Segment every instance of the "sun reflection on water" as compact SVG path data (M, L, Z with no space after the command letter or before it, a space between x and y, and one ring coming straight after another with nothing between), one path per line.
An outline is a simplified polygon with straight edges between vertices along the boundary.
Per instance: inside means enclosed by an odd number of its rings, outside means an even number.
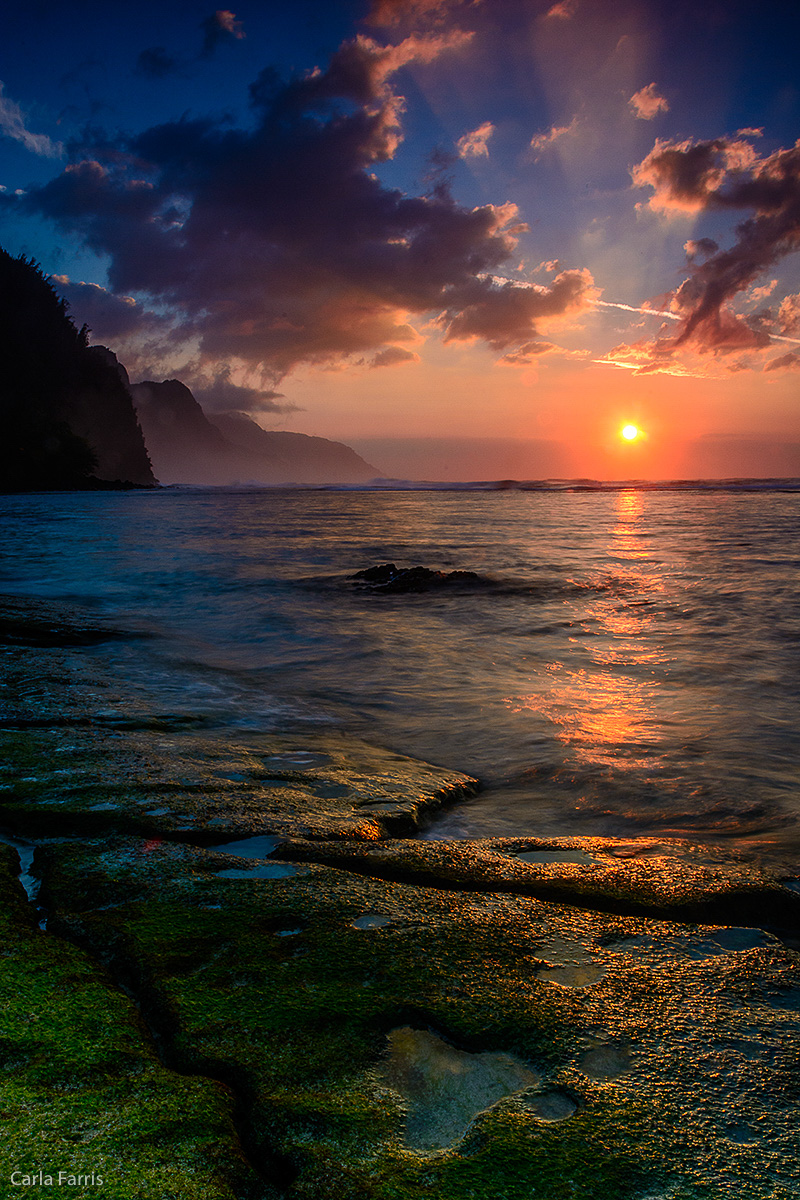
M632 489L617 493L614 523L605 549L612 575L606 590L599 592L586 611L583 626L592 636L582 638L584 665L576 669L559 660L546 664L544 687L536 695L522 696L510 702L515 712L530 709L549 721L573 768L597 767L618 772L653 773L661 760L669 727L671 702L665 694L659 668L669 659L667 649L654 634L656 599L664 590L663 574L650 549L642 521L647 503L642 493Z

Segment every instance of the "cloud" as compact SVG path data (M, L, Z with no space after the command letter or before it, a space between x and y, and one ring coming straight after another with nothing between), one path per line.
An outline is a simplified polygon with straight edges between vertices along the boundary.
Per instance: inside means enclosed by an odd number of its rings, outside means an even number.
M165 48L160 45L143 50L139 55L133 73L148 79L160 79L176 72L180 65L179 60L168 54Z
M367 24L378 27L389 28L412 24L417 28L427 28L444 23L454 10L470 3L469 0L374 0L366 19ZM482 0L471 0L474 6Z
M769 361L764 369L768 372L784 369L789 369L796 370L800 369L800 355L790 352Z
M784 297L780 305L778 315L778 322L781 333L785 335L800 334L800 292Z
M495 126L487 120L474 130L462 136L457 142L458 155L463 159L470 157L489 157L489 152L487 143L495 131Z
M162 331L167 332L172 323L147 310L132 297L125 295L116 295L97 284L73 281L66 275L54 275L49 278L59 292L68 302L77 322L89 326L95 342L116 342L135 334L155 334Z
M570 20L574 15L578 6L578 0L560 0L550 8L545 15L548 18L553 19Z
M201 57L211 57L221 43L244 39L246 35L243 31L242 22L236 19L236 15L228 10L218 10L201 23L204 36L203 45L200 53Z
M546 132L534 135L529 145L534 152L534 157L538 158L540 154L564 137L574 133L578 127L578 118L574 117L569 125L559 127L553 126Z
M63 143L52 141L49 136L42 134L35 134L28 130L22 111L19 105L3 95L4 84L0 80L0 134L19 142L29 151L42 157L59 158L63 156Z
M704 237L696 240L688 240L684 245L684 249L688 261L692 262L700 256L706 257L716 253L719 249L718 243L709 238Z
M800 249L800 143L762 158L742 139L718 138L710 141L673 143L657 141L652 152L633 171L634 184L653 188L650 206L665 212L673 209L695 213L750 209L750 215L736 227L736 240L729 249L721 250L708 240L702 248L710 254L702 263L690 254L691 276L674 294L673 302L682 317L682 327L674 341L674 348L689 344L700 350L725 351L744 348L764 349L771 341L760 320L745 318L731 310L731 301L788 254ZM699 247L702 243L687 243L688 247Z
M283 394L268 387L262 388L237 384L230 379L231 373L229 366L222 366L210 378L201 376L194 377L191 381L191 390L203 409L208 412L242 411L284 413L302 410L292 403L278 403L284 399Z
M479 338L506 351L536 339L538 322L570 316L588 302L593 281L586 271L562 271L548 288L527 289L493 277L512 254L523 226L514 204L484 204L471 210L456 203L444 185L425 196L409 195L381 183L374 166L391 158L402 138L403 99L394 88L394 73L409 62L425 63L464 45L468 35L458 32L409 37L389 46L361 36L340 46L326 68L285 82L264 71L251 87L253 119L241 129L213 119L184 119L154 127L131 139L99 140L55 177L20 200L25 212L46 216L108 261L109 290L170 316L169 341L163 352L195 363L200 374L228 362L238 379L253 371L272 383L301 363L335 364L417 339L409 323L416 315L436 320L448 340Z
M515 351L504 355L500 361L515 366L528 366L539 356L555 349L552 343L540 341L531 341L521 346Z
M590 307L596 292L591 274L586 269L562 271L548 287L522 284L506 280L477 278L459 295L459 306L446 311L439 320L445 331L445 341L482 339L498 351L524 343L530 347L530 334L536 331L537 322L576 313Z
M668 112L670 107L667 99L656 92L656 84L653 82L639 90L630 98L629 103L637 118L645 120L652 120L661 112Z
M372 368L376 368L393 366L413 361L419 361L419 356L415 353L399 346L388 346L376 354L368 365Z

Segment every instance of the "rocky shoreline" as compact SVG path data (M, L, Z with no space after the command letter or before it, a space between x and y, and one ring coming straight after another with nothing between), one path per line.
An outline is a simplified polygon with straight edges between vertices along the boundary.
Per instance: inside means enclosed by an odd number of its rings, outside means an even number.
M434 809L475 793L471 778L334 734L230 734L180 716L142 712L104 662L102 645L118 633L61 607L10 600L0 606L3 669L0 878L4 940L0 1175L70 1172L91 1181L70 1186L69 1195L226 1200L403 1200L410 1198L505 1200L705 1200L799 1196L800 892L789 865L675 839L561 838L434 842L417 837ZM20 852L31 864L21 880Z

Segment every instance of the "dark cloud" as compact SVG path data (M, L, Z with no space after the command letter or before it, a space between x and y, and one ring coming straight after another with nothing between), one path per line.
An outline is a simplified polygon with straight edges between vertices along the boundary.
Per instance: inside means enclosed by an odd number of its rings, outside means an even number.
M370 368L376 368L393 366L412 361L419 361L419 356L415 353L399 346L389 346L377 353L369 364Z
M513 251L521 226L515 206L486 204L471 210L457 205L444 185L427 196L410 196L380 183L373 166L391 157L401 139L402 99L391 86L395 71L409 62L427 62L464 44L465 34L408 37L387 47L363 36L340 47L326 70L282 84L271 71L262 74L251 89L255 121L247 129L209 120L181 120L150 129L135 138L84 148L84 157L24 199L26 209L47 216L109 260L109 282L114 293L145 298L175 319L174 344L190 348L204 370L223 362L263 373L274 382L298 363L326 363L351 354L376 353L416 337L408 322L416 315L437 316L448 340L478 337L503 350L536 339L536 321L579 309L592 282L586 271L562 272L548 288L524 288L493 276Z
M192 393L205 411L213 412L238 411L283 413L300 410L295 404L278 402L284 399L282 393L270 389L237 385L230 380L230 371L226 366L217 371L211 382L192 382Z
M226 42L243 39L245 35L243 31L242 22L236 19L236 15L228 10L217 10L200 24L203 32L203 45L200 53L202 57L211 57L220 45Z
M719 250L718 244L713 240L706 237L695 240L688 240L684 245L684 249L686 253L688 262L692 262L699 257L707 257L715 253Z
M765 367L765 371L773 371L783 369L800 369L800 355L790 352L771 360Z
M160 79L176 72L180 65L179 61L168 53L164 47L156 46L143 50L139 55L133 73L148 79Z
M515 366L523 366L528 365L535 361L537 357L554 349L553 344L545 342L529 342L519 347L515 352L504 355L501 361L508 363Z
M445 341L482 338L498 351L524 342L541 319L579 311L587 307L593 293L593 279L587 270L568 270L557 275L549 287L521 285L513 281L478 278L460 292L458 309L451 308L440 318L445 331ZM527 342L528 351L519 351L530 353L531 342Z
M702 350L757 349L769 345L769 337L758 321L750 321L732 311L731 300L751 286L763 272L800 247L800 143L761 159L747 140L720 138L705 142L657 143L651 153L632 172L635 184L654 188L651 206L663 210L675 209L694 212L750 209L753 213L736 227L736 241L730 249L721 250L707 239L688 245L692 274L676 295L676 306L684 323L673 343L676 348L688 343ZM698 262L690 247L710 252L705 262Z
M169 321L145 309L131 297L116 295L96 284L71 281L67 276L54 275L49 278L57 290L68 302L76 323L88 325L95 342L114 343L135 335L151 336L166 333L171 326Z

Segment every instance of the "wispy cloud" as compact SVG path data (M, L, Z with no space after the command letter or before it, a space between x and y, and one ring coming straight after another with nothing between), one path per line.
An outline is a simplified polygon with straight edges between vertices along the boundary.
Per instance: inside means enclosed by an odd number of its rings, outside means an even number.
M63 145L59 142L55 142L47 135L33 133L28 129L20 106L3 95L4 84L0 80L0 134L19 142L30 152L43 157L58 158L63 157Z

